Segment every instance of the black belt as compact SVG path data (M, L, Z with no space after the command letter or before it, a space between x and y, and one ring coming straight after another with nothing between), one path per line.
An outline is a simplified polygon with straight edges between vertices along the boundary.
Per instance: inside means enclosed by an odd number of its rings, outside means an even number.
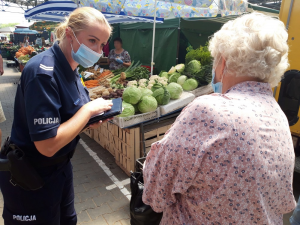
M64 162L66 162L72 158L74 154L75 150L75 149L73 150L67 154L62 156L57 157L52 159L50 158L47 160L42 160L38 161L37 159L34 159L27 157L28 161L32 164L33 167L37 168L41 168L48 167L63 163ZM7 152L18 149L18 148L15 144L11 143L9 143L6 147L7 148ZM6 146L2 146L4 147Z
M8 158L0 160L0 171L10 171L11 175L10 181L13 186L17 185L26 190L37 190L43 187L46 183L51 181L54 176L46 181L39 175L36 169L39 168L52 166L57 165L61 163L66 162L71 159L75 151L75 150L71 151L69 154L45 161L41 161L33 160L27 157L25 153L16 145L11 142L8 137L5 143L1 150L1 154Z

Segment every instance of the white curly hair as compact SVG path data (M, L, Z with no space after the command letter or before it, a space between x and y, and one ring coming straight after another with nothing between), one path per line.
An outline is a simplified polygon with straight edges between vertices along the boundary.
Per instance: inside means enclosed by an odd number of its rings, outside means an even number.
M288 57L288 52L289 48L287 43L288 35L284 23L277 19L258 13L253 13L244 15L232 21L227 22L219 31L215 33L209 43L209 49L214 59L214 64L218 62L221 56L226 60L226 69L227 73L236 76L246 76L259 78L261 81L269 83L273 87L277 85L280 81L282 76L289 66Z

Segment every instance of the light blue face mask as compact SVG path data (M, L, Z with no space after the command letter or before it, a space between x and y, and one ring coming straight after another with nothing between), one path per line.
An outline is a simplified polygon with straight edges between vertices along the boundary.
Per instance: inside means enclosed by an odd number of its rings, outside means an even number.
M219 82L215 83L215 70L213 67L212 72L212 78L211 85L213 89L213 90L215 93L219 93L222 94L222 89L223 85L222 81L225 73L224 71L223 73L221 82Z
M71 54L74 61L75 61L79 64L85 68L88 68L92 66L97 62L98 62L99 58L102 56L103 52L100 54L92 50L85 45L84 44L80 44L73 30L72 31L77 41L80 45L80 46L76 53L74 52L72 44L71 43L72 50Z

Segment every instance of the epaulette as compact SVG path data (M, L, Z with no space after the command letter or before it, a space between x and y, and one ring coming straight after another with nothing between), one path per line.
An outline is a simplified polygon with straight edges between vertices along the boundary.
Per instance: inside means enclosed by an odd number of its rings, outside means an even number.
M37 74L44 74L48 75L52 77L54 72L54 57L47 55L45 55L42 59L39 65L39 67L37 71Z

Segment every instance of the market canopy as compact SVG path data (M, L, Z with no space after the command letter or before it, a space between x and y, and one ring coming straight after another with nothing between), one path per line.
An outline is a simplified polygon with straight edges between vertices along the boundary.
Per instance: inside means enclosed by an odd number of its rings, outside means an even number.
M15 29L12 27L4 27L6 28L1 28L0 31L0 33L13 33Z
M125 14L131 16L135 16L154 17L155 15L159 18L167 18L171 16L186 18L197 17L215 17L220 12L222 16L233 15L237 15L241 14L247 10L248 4L247 0L79 0L74 0L74 2L83 6L90 6L100 10L103 12L107 12L116 14L120 14L123 10Z
M49 21L60 22L64 20L69 14L77 8L77 5L72 1L55 1L51 0L26 11L25 14L25 18L27 19L43 21ZM125 15L124 11L119 14L114 14L102 12L110 24L121 23L145 22L153 23L154 18L148 17L136 17ZM155 22L159 23L163 23L163 19L159 19Z

